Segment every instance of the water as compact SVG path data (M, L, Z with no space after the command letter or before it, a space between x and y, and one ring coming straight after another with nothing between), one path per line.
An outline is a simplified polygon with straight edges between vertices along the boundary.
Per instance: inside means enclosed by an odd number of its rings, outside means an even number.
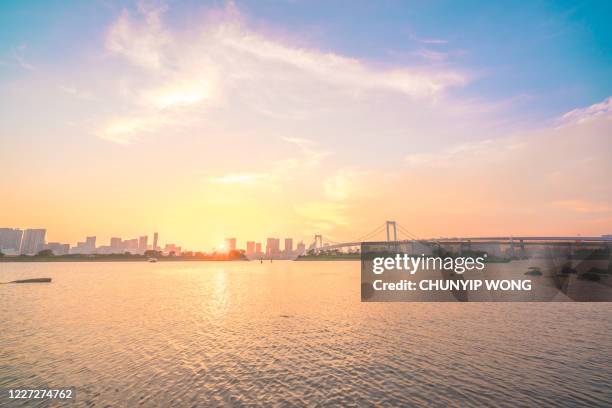
M359 262L282 262L266 263L181 262L129 263L0 263L0 281L32 277L53 277L52 284L0 285L0 388L77 387L77 406L330 405L423 406L472 405L518 406L600 406L612 404L612 303L361 303Z

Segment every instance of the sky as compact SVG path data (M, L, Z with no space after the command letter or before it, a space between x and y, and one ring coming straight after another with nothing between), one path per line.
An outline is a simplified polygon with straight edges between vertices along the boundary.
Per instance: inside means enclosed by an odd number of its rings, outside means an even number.
M310 243L315 233L334 241L355 240L388 220L395 220L417 237L500 235L597 235L612 233L612 3L606 1L461 2L439 1L214 1L138 2L93 1L37 2L4 1L0 6L0 158L1 170L0 227L47 228L47 240L73 243L95 234L100 246L114 236L130 238L159 231L161 242L173 242L186 248L210 250L228 237L265 242L265 237L290 237Z

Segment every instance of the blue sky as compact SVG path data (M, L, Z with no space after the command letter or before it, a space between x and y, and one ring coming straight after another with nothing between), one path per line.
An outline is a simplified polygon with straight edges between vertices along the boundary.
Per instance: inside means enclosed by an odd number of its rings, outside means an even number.
M477 78L466 87L454 91L464 95L495 100L522 98L517 119L539 120L604 99L612 92L612 3L608 1L516 1L498 2L476 1L365 1L239 1L235 4L246 14L254 26L272 26L316 48L389 64L406 63L431 63L424 54L436 59L435 63L469 70ZM4 1L0 7L0 59L6 63L0 67L0 76L5 77L19 74L10 64L15 55L33 63L66 64L98 40L108 25L123 7L135 9L134 3L102 1L89 3L76 1L56 2L38 2ZM192 18L195 10L224 4L220 2L185 1L169 3L168 20L179 23Z

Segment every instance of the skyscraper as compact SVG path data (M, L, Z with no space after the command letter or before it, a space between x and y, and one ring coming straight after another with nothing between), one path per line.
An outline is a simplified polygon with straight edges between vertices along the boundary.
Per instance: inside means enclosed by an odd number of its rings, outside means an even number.
M26 229L24 233L21 248L21 254L32 255L38 253L43 247L45 243L45 239L46 229Z
M297 244L296 253L297 251L297 255L303 255L306 251L306 245L301 241Z
M96 236L87 236L85 242L85 246L88 253L94 253L96 248Z
M157 251L158 249L158 233L156 232L154 233L153 244L153 250Z
M262 254L262 244L258 242L255 245L255 253L258 254Z
M139 249L139 240L135 238L134 239L130 239L126 240L123 242L124 250L126 252L130 252L128 253L134 254L138 253Z
M284 243L284 251L285 253L289 253L293 252L293 239L291 238L285 238Z
M7 253L15 255L20 253L21 244L23 233L23 231L19 229L5 228L0 228L0 252Z
M280 252L280 239L276 238L267 238L266 251L266 256L275 256L279 254Z
M122 253L124 248L123 243L121 238L117 237L112 237L110 240L110 253Z
M148 240L148 236L144 235L146 236L140 236L139 239L139 250L142 254L143 253L147 250Z
M246 244L246 253L247 255L251 255L255 254L255 242L253 241L248 241Z

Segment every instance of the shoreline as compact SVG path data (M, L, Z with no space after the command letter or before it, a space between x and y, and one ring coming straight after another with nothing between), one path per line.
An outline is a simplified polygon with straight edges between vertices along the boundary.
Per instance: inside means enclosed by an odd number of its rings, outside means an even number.
M149 262L147 257L142 256L120 257L65 257L61 256L53 257L41 257L30 256L26 257L4 257L0 258L0 263L27 263L66 262L147 262L151 263L162 262L177 262L218 261L226 262L243 261L248 261L250 260L239 258L235 259L221 258L223 257L215 258L177 257L171 257L157 258L156 262Z

